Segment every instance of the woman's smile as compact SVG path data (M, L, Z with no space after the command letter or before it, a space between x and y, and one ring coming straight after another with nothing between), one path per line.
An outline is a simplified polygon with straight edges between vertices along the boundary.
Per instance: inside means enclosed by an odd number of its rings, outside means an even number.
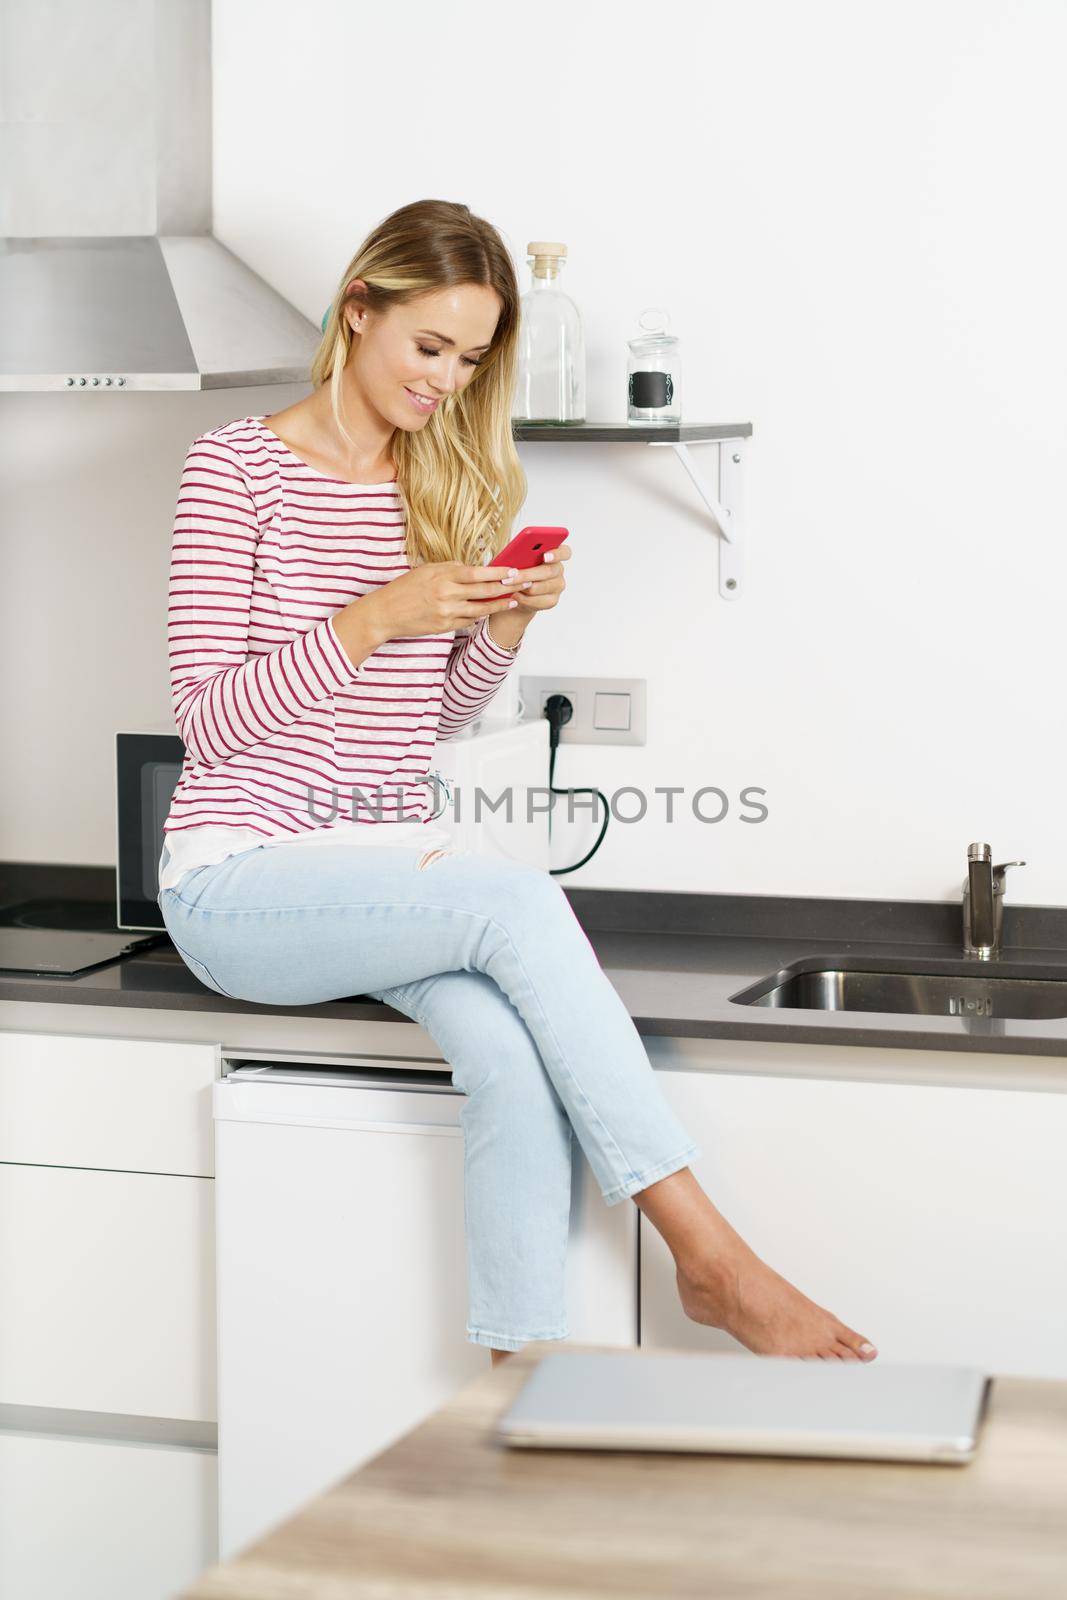
M405 391L411 399L417 410L425 414L431 413L436 407L439 402L435 399L420 394L405 385Z

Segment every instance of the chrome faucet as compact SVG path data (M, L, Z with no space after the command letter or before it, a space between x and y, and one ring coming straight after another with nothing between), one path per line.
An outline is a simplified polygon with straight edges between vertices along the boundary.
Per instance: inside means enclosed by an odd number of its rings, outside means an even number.
M963 884L963 954L984 959L994 959L1000 956L1003 913L1004 875L1010 867L1026 865L1025 860L992 865L992 852L988 843L976 842L968 845L968 875Z

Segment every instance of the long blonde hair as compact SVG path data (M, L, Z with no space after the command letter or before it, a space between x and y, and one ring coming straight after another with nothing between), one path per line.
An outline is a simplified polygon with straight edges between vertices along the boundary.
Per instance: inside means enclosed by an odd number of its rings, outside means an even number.
M310 371L314 387L330 382L332 412L341 435L355 445L342 420L342 377L353 336L343 310L352 301L379 312L433 290L467 284L491 286L501 298L502 308L490 348L480 358L478 370L464 388L445 397L422 429L409 431L398 427L391 442L398 473L397 486L406 510L408 558L410 562L456 560L475 566L504 546L526 494L528 485L513 440L511 410L517 372L520 301L514 265L497 229L461 203L423 199L394 211L368 235L341 276ZM366 293L346 292L355 278L366 281Z

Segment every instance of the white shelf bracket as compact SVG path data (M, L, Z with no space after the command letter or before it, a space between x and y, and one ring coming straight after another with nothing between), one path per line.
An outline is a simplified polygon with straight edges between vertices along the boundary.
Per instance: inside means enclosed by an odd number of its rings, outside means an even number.
M719 450L718 493L714 492L690 455L689 443L665 440L647 441L653 447L670 447L681 462L709 511L713 527L719 538L719 591L721 598L735 600L741 592L743 565L745 438L738 437L694 442L718 444Z

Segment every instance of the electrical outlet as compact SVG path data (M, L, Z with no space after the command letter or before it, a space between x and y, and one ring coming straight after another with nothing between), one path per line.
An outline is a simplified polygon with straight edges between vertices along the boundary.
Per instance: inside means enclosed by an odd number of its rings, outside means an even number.
M593 744L644 745L646 741L646 680L582 678L555 674L548 676L520 676L519 689L523 704L523 720L538 720L543 717L545 702L551 694L564 694L573 706L573 718L561 728L560 743Z

